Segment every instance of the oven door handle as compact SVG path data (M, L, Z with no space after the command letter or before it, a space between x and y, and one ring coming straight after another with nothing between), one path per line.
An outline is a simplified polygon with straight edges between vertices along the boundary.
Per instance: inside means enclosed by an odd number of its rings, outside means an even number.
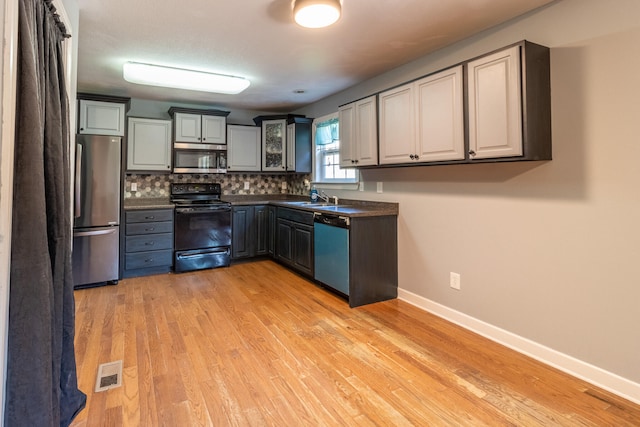
M190 252L176 253L176 257L181 260L184 260L192 258L199 258L207 255L220 254L225 254L229 255L231 250L227 247L228 248L219 248L207 250L201 250Z
M191 214L205 212L227 212L231 211L231 206L211 206L209 207L192 207L176 208L175 210L176 214Z

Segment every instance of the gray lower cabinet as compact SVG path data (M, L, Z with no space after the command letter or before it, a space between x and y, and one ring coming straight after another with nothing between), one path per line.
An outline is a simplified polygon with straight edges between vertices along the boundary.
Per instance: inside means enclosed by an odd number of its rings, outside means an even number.
M232 259L236 260L261 256L273 255L274 239L275 208L267 205L257 205L253 206L234 206L232 209Z
M255 206L234 206L232 209L232 259L249 258L255 256L255 235L254 218Z
M278 208L276 222L276 259L280 262L299 272L312 278L314 274L314 241L313 212L308 212L285 208Z
M273 240L273 228L271 225L269 218L269 212L274 208L266 205L255 206L254 216L256 233L256 240L255 255L260 256L269 255Z
M144 210L133 210L125 212L125 258L124 277L135 277L171 271L173 260L173 209L146 209Z
M395 298L397 297L398 275L397 216L377 216L371 217L352 218L349 233L349 294L348 299L350 308Z

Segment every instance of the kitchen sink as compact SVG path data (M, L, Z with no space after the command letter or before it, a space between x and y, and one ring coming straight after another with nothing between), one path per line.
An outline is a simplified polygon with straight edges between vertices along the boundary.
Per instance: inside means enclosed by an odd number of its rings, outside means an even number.
M329 211L338 211L344 209L352 208L353 206L341 204L336 205L332 203L322 202L300 201L285 202L292 206L298 206L308 208L317 208L318 210Z
M299 202L287 202L287 203L295 205L306 206L315 206L319 207L332 206L338 206L333 204L325 202L317 202L305 201L301 201Z
M326 204L322 204L320 207L324 210L338 210L344 208L345 206L340 205Z

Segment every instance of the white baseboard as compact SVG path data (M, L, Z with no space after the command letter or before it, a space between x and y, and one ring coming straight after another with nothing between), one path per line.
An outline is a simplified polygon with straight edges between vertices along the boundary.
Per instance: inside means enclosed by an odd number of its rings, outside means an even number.
M492 325L403 289L398 289L398 298L431 313L521 353L622 397L640 405L640 384L634 382L602 369L500 328Z

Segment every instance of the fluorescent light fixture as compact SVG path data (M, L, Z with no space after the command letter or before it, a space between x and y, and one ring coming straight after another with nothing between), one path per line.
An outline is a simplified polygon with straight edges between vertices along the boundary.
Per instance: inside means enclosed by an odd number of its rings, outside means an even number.
M132 83L181 89L219 93L226 94L236 94L242 92L250 85L250 81L240 77L176 68L133 62L128 62L123 65L123 76L125 80Z
M333 24L340 18L341 12L341 0L293 0L293 13L295 21L301 26L309 28L322 28Z

